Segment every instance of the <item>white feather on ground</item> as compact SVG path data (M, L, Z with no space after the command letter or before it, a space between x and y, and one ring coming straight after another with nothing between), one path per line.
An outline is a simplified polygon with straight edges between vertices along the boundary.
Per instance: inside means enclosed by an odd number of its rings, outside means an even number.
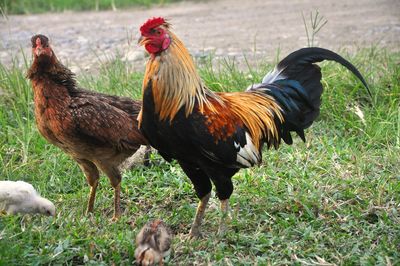
M9 214L14 214L18 213L25 214L33 214L37 213L45 215L55 215L55 208L54 204L50 201L40 196L31 184L27 183L23 181L0 181L0 210L6 211L8 215Z

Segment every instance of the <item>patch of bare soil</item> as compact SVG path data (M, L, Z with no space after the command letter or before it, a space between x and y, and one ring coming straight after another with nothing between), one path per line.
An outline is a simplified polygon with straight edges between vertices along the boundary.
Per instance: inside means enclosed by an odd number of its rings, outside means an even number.
M58 57L75 71L86 70L97 70L99 60L110 60L118 53L126 60L131 61L133 65L142 68L144 60L143 48L137 46L136 41L140 25L149 18L155 16L162 16L169 19L177 33L187 46L193 55L200 56L212 53L218 56L241 57L246 54L251 58L274 58L278 48L283 56L292 50L306 46L307 40L302 19L302 11L307 17L311 11L317 10L329 21L318 35L316 45L330 49L369 47L373 45L399 50L400 38L400 0L362 0L356 1L338 0L313 1L309 0L276 1L270 0L222 0L202 2L183 2L161 7L155 7L148 9L137 9L97 12L87 12L12 16L0 19L0 61L10 65L12 56L20 54L21 48L30 58L30 36L41 33L49 36Z

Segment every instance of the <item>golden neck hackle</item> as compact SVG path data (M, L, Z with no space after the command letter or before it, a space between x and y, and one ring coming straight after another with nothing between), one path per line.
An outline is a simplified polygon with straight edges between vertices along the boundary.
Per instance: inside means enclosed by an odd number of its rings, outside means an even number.
M213 110L212 106L206 97L212 95L218 98L210 91L205 88L195 67L195 65L188 51L181 41L172 32L168 32L171 39L171 44L168 49L157 56L152 56L147 63L146 68L146 72L144 78L143 91L148 87L148 82L152 82L152 88L155 107L155 111L158 113L161 120L172 120L180 109L184 106L186 117L192 112L197 102L200 111L204 111L204 106L207 105L209 109Z

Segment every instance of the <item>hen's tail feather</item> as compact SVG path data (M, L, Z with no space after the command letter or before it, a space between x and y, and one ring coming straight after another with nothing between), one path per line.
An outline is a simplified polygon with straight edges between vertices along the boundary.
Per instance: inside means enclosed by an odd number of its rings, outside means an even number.
M321 82L321 72L319 67L313 64L325 60L335 61L341 64L351 71L354 75L358 77L371 95L368 86L366 82L358 70L349 62L334 52L325 49L315 48L304 48L294 52L279 62L274 71L265 76L262 83L250 88L250 91L258 91L269 95L275 98L280 105L283 111L285 121L280 126L280 137L288 144L292 144L293 141L290 132L295 131L305 142L304 129L309 127L318 116L320 111L321 97L323 90Z

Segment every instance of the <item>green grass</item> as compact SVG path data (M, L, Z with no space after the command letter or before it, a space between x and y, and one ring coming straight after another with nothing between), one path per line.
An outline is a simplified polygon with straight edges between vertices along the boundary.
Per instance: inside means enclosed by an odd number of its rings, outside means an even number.
M173 2L178 0L0 0L0 10L6 14L29 14L33 13L56 12L60 12L72 10L74 11L95 10L103 10L116 8L121 9L134 6L143 6L148 7L155 4L163 4Z
M191 184L176 163L168 164L157 155L153 155L153 166L149 168L139 167L124 173L122 187L123 217L118 223L111 223L113 193L107 179L102 177L93 217L85 217L84 212L89 189L81 172L75 163L57 148L47 143L39 134L34 123L32 94L30 86L24 77L25 69L0 67L0 86L2 93L0 100L0 178L4 179L29 181L46 197L55 202L57 209L57 218L31 216L0 216L0 265L47 264L131 265L134 258L134 236L149 218L163 218L175 231L174 250L168 265L252 265L285 264L308 265L326 262L343 265L395 265L400 263L400 77L400 54L372 48L358 52L353 56L340 52L356 65L369 81L373 96L371 101L362 85L344 68L334 63L322 63L325 89L320 117L306 133L307 142L303 143L297 138L293 146L284 145L278 150L264 151L264 161L261 166L240 171L234 178L235 190L231 198L232 218L227 235L222 238L215 237L218 225L218 202L214 196L207 211L203 230L205 238L190 241L186 237L198 203ZM102 67L101 73L97 76L79 77L81 85L105 92L139 98L142 73L133 73L129 66L117 60ZM243 89L259 78L273 66L259 62L258 67L239 72L233 61L224 61L214 67L206 60L200 64L201 74L210 87L217 90ZM353 110L355 104L364 112L365 125ZM135 222L132 229L128 222Z

